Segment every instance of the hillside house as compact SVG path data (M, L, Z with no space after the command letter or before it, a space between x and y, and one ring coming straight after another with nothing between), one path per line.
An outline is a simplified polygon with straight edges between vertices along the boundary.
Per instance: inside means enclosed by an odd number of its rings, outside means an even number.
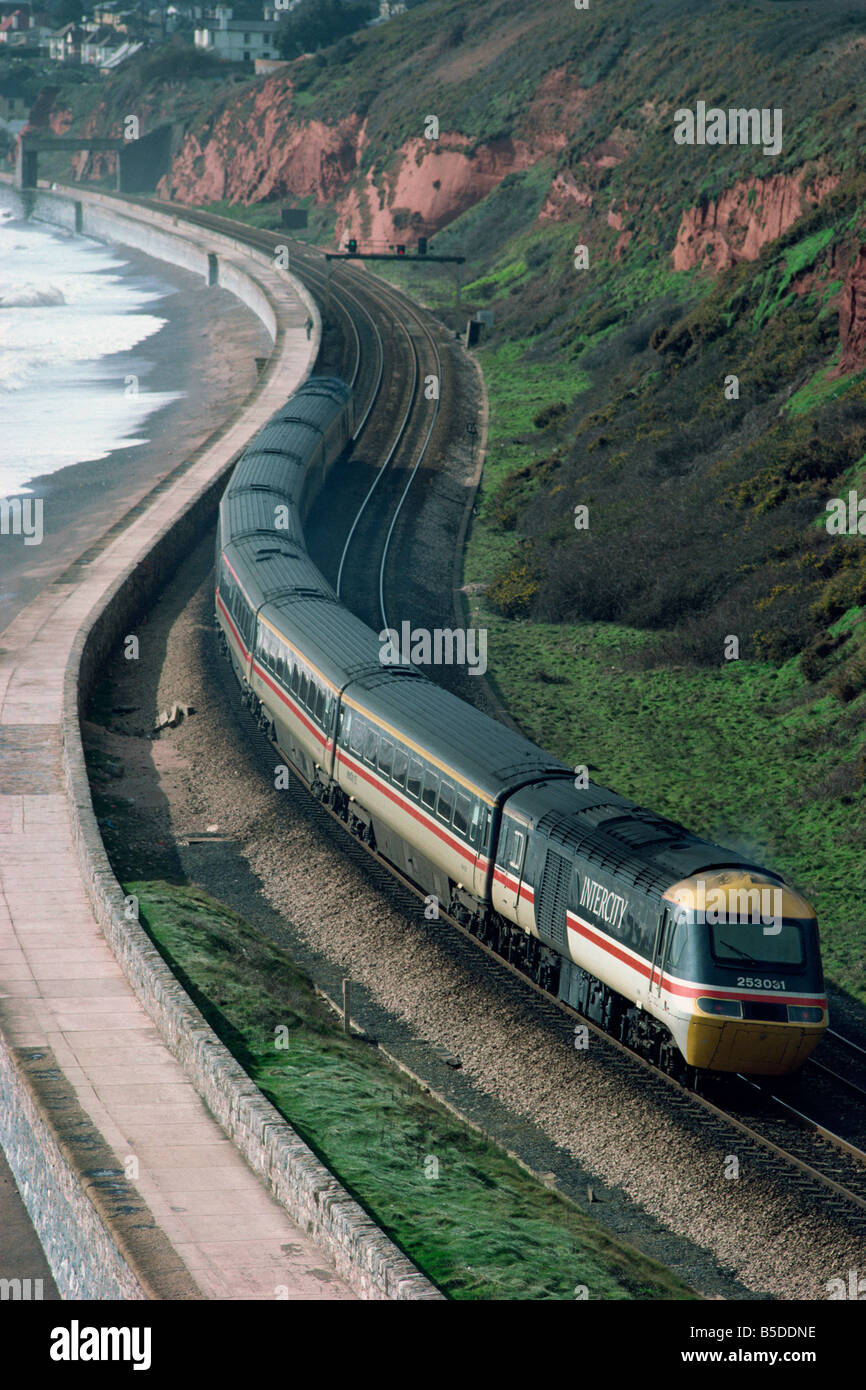
M275 39L280 25L274 18L260 20L234 20L232 8L219 4L214 11L213 17L202 21L195 31L194 40L196 47L208 52L223 61L254 61L258 58L280 58ZM272 10L265 11L272 14Z

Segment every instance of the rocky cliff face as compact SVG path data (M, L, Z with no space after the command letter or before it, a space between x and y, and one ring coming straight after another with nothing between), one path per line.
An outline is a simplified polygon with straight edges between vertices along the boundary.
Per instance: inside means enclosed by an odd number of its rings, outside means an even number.
M250 102L226 105L200 130L187 135L169 173L159 184L159 196L196 204L225 200L245 204L277 197L312 195L321 204L337 198L355 173L364 141L364 123L355 115L332 127L318 120L302 122L293 113L292 83L280 74L262 84Z
M839 324L842 353L835 375L866 369L866 245L861 244L849 269L840 296Z
M336 239L351 235L371 244L389 244L421 233L431 237L491 192L508 174L523 171L545 159L551 162L551 181L538 218L540 224L575 222L587 240L606 227L616 234L609 247L614 260L623 260L641 228L641 202L612 198L598 175L627 161L632 152L629 132L617 130L571 167L561 167L567 136L592 110L595 90L578 86L562 67L542 79L513 136L475 144L460 130L443 131L436 141L414 136L373 164L363 159L368 143L368 121L355 114L334 124L299 118L290 79L283 72L264 82L255 93L228 103L203 127L187 135L158 191L161 196L188 203L257 202L272 198L311 197L319 204L336 206ZM762 247L784 233L810 208L818 205L839 181L835 174L803 172L737 181L717 199L700 203L683 212L669 256L676 272L698 267L715 275L740 261L756 259ZM848 273L840 300L841 371L851 371L866 362L866 250L852 264L835 265L835 277ZM793 286L799 294L811 287L812 275L803 275ZM651 103L646 120L660 119Z
M820 177L805 185L804 174L780 175L765 179L754 178L736 183L716 200L697 205L683 213L672 256L674 270L684 270L698 266L718 272L741 260L755 260L763 245L783 234L802 214L807 207L817 205L838 182L835 176Z
M226 106L205 130L189 134L158 190L161 196L195 204L226 200L243 203L258 202L272 197L311 196L319 203L337 204L337 231L391 243L410 218L413 230L432 235L486 195L509 173L523 170L563 147L566 137L562 126L584 105L588 93L568 87L562 70L544 79L528 111L522 134L477 145L459 131L443 132L439 139L410 138L388 156L387 168L376 162L358 177L367 137L365 120L353 115L332 126L318 120L304 121L294 114L291 82L280 73L260 86L249 109L242 114L235 105ZM549 215L560 215L554 205Z
M651 265L665 275L699 268L710 278L743 261L749 262L826 197L853 165L838 146L821 145L821 122L843 131L856 57L841 50L820 66L822 91L842 94L836 104L816 111L808 145L812 162L781 174L763 173L772 166L741 151L727 151L713 167L729 169L722 192L681 211L683 187L701 187L707 168L674 155L673 118L681 93L672 91L668 34L636 0L621 0L632 19L624 27L613 12L579 17L539 0L478 0L470 29L447 5L432 6L424 26L406 16L338 51L299 61L252 83L213 73L188 87L169 76L146 76L137 89L131 72L88 90L90 105L74 87L52 104L49 91L32 117L59 132L118 135L125 113L135 110L143 133L171 122L177 141L170 171L158 184L158 195L191 204L309 199L335 219L337 237L384 245L435 235L493 192L508 176L537 171L519 184L537 212L536 234L563 224L609 270L642 273ZM820 258L790 282L796 294L845 280L840 303L843 370L862 358L862 266L853 263L850 224ZM727 73L734 56L700 18L698 1L692 24L707 72ZM74 164L78 179L102 178L113 169L113 156L81 153ZM430 110L440 112L436 139L426 138ZM589 24L606 36L600 47L585 30Z

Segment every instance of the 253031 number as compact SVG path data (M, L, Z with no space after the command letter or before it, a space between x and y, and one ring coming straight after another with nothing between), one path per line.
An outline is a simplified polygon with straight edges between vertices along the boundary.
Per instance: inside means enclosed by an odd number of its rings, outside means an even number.
M786 982L784 981L764 978L741 976L737 980L738 987L755 988L760 988L778 990L786 990Z

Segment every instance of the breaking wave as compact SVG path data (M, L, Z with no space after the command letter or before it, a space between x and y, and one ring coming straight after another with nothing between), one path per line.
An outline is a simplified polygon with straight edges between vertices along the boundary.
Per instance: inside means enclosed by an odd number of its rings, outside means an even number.
M128 354L159 332L167 320L151 311L169 293L131 272L121 253L86 238L67 236L39 224L0 220L0 497L24 490L28 479L88 460L104 458L117 449L134 446L145 439L144 421L156 410L177 398L178 393L155 393L142 389L125 390L129 371L148 370L148 363L119 359L115 354Z
M65 304L66 300L62 290L53 286L40 287L33 285L24 285L18 289L0 293L0 308L4 309L20 307L39 307Z

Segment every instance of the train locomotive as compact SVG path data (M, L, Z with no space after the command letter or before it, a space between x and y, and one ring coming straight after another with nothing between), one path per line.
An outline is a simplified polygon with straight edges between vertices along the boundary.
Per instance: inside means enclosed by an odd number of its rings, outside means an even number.
M303 525L311 503L353 434L353 398L348 385L334 377L310 377L251 442L234 469L220 506L216 553L216 620L245 701L286 762L350 829L426 896L433 895L453 919L549 991L681 1080L709 1071L783 1075L797 1070L816 1046L828 1022L815 913L780 877L597 784L582 785L572 769L437 685L412 665L382 665L379 636L342 606L304 548Z

